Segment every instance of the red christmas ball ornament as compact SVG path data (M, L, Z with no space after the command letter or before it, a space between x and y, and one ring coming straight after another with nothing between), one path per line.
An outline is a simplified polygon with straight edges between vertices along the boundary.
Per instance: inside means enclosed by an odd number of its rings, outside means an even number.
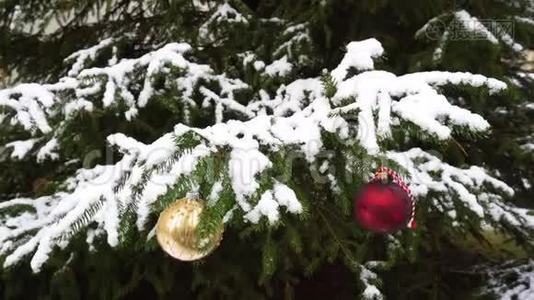
M399 230L407 226L413 229L415 228L414 214L415 212L415 201L408 187L394 171L381 166L371 182L365 185L356 198L355 203L354 213L357 220L364 228L377 233L391 233Z

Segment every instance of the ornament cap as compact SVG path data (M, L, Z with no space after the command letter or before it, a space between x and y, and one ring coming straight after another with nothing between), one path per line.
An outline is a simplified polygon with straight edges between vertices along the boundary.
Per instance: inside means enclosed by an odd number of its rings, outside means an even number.
M378 180L382 180L380 181L386 182L388 179L388 173L385 171L380 170L375 174L375 178Z
M195 200L200 199L200 196L198 191L189 191L191 192L187 192L185 198L188 200Z

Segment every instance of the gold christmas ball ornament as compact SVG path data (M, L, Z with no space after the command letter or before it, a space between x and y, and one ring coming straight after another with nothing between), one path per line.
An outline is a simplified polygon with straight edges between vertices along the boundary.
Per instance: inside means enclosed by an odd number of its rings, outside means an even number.
M222 239L223 225L221 224L220 229L208 237L201 239L197 230L199 223L201 214L204 209L204 200L196 199L183 198L178 200L161 212L156 227L156 235L158 243L164 251L176 259L184 261L193 261L205 257L217 247Z

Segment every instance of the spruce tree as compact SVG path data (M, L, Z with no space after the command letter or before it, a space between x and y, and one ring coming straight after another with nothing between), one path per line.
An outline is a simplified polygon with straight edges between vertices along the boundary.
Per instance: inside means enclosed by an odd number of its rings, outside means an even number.
M7 0L0 4L2 46L0 58L4 89L0 91L1 122L0 137L0 256L2 280L0 291L5 299L45 297L63 299L92 298L286 298L443 299L487 296L529 299L534 293L528 283L534 271L531 260L534 219L531 200L533 173L532 98L533 78L524 61L534 35L531 1L298 1L257 1ZM397 171L406 181L416 198L416 228L378 235L361 228L354 219L354 198L381 165ZM155 225L162 211L193 192L206 201L196 234L208 241L223 226L223 240L213 252L197 262L178 262L163 252L155 238Z

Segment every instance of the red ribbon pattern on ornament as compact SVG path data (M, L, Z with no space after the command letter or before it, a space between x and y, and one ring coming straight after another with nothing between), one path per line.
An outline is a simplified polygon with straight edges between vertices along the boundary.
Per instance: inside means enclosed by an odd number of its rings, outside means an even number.
M384 173L391 178L393 182L399 186L402 190L406 192L409 198L412 203L412 209L410 219L407 225L408 228L412 229L412 230L416 228L415 216L416 204L416 200L407 184L403 180L395 171L389 168L382 166L380 166L377 170L374 176L371 181L376 181L384 179Z

